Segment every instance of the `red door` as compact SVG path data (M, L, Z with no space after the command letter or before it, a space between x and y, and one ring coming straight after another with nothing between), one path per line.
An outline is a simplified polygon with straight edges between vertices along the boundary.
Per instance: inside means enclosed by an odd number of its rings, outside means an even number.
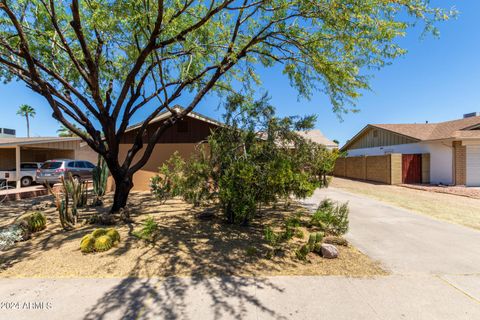
M415 184L422 183L422 154L402 154L402 183L411 184Z

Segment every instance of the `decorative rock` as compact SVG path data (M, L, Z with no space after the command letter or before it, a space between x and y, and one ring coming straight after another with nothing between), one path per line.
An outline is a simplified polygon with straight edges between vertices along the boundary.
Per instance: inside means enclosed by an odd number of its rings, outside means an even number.
M334 245L328 244L322 244L321 247L321 253L323 258L330 259L334 259L338 257L338 250Z

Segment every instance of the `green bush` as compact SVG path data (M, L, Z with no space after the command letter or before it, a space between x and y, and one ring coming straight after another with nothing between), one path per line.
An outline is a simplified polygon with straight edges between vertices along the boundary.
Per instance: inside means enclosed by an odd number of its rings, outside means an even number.
M275 246L277 243L277 235L273 230L272 228L267 226L264 230L264 238L270 245Z
M306 244L304 244L295 252L296 256L299 260L301 260L305 261L307 258L307 256L310 252L311 251L308 245Z
M102 235L95 239L94 246L95 251L100 252L106 251L112 248L113 247L113 243L112 239L108 236L106 235Z
M138 238L149 241L154 240L158 233L159 229L159 227L157 223L153 217L149 217L142 223L142 227L138 230L133 232L133 235Z
M349 212L348 203L338 204L329 199L326 199L321 202L319 206L312 216L310 223L313 226L319 227L325 234L338 236L345 234L348 230L349 223L348 216Z
M154 195L161 200L176 196L182 196L186 201L195 205L204 204L213 200L219 203L228 223L247 224L255 217L259 206L273 204L291 197L304 198L312 194L315 189L324 185L324 176L332 171L338 153L330 151L298 135L295 131L310 129L314 122L314 117L296 118L297 117L278 118L265 97L258 102L235 95L228 98L226 108L228 112L224 120L227 125L213 131L208 139L209 153L203 149L186 162L176 154L160 169L159 175L151 179L151 188ZM292 219L292 225L288 227L284 236L290 238L299 221ZM260 138L258 130L264 133Z
M34 212L27 213L20 218L20 222L25 221L21 224L23 224L27 227L29 232L34 233L42 230L46 228L46 218L44 214L40 212L36 211Z

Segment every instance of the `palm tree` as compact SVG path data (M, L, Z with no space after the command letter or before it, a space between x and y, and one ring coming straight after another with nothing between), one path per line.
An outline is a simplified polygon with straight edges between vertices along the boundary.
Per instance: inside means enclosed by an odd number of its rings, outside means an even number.
M19 108L16 114L26 118L27 126L27 137L30 137L30 127L29 120L30 118L34 118L36 114L36 112L34 108L26 104L22 104Z
M75 136L67 127L62 125L57 131L59 137L71 137Z

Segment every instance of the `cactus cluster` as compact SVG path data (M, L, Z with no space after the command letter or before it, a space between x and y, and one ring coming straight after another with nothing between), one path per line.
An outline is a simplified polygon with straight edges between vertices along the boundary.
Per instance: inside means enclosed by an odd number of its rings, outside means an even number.
M321 250L321 244L323 237L323 233L321 232L317 232L315 233L311 233L308 240L307 244L302 245L299 249L295 252L298 259L302 260L306 260L307 255L311 252L319 253L319 250Z
M104 158L99 155L98 160L97 167L92 171L93 179L93 191L96 197L93 204L100 204L103 202L103 198L106 192L107 186L107 181L109 174L109 170Z
M46 225L46 218L44 214L38 211L33 212L27 213L20 218L21 223L20 224L27 229L30 233L34 233L42 230L45 229Z
M66 230L70 230L74 229L78 219L78 208L86 206L88 198L87 182L75 179L70 172L68 178L61 177L62 186L63 192L59 193L55 193L50 186L47 185L50 193L54 196L57 209L59 213L60 220L62 227Z
M80 244L80 249L83 253L100 252L106 251L110 249L117 243L120 241L120 235L118 231L114 228L105 229L103 228L98 228L91 233L83 237Z

